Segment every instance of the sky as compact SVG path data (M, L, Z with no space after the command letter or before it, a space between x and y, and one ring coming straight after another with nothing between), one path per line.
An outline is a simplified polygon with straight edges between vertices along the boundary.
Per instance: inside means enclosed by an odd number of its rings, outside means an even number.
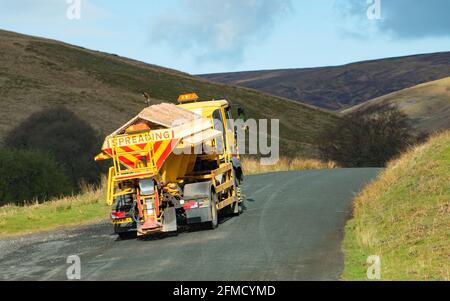
M270 69L300 68L338 65L365 60L443 51L450 51L450 1L444 0L266 0L136 0L128 1L106 0L0 0L0 28L21 33L54 39L96 50L112 53L150 63L194 74Z

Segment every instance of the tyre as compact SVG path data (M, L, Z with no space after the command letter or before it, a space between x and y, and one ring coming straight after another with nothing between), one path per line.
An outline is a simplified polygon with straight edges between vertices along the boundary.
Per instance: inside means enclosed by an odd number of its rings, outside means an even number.
M218 219L217 200L217 196L216 194L212 192L211 195L211 218L212 218L210 222L208 222L208 228L211 229L216 229L218 226Z
M244 211L244 201L242 201L238 203L238 208L236 213L234 214L237 216L241 215Z
M236 202L229 205L220 211L226 216L231 216L229 217L235 216L239 216L243 211L241 202L239 202L239 198L238 194L240 193L239 182L236 176L236 172L237 171L233 170L233 174L234 184L236 191L236 196L237 200Z
M238 180L235 169L234 171L233 169L233 175L235 186L236 192L236 196L238 200L237 202L232 205L231 206L231 210L233 215L235 216L239 216L243 211L243 201L239 201L241 192L240 189L240 183Z

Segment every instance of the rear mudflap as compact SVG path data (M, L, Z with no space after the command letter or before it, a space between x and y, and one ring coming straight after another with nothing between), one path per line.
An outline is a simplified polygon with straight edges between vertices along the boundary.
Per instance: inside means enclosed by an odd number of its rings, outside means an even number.
M164 210L163 221L162 232L172 232L177 231L177 220L176 211L175 207L169 207L165 209Z
M148 222L138 226L138 236L146 235L154 233L163 232L177 232L177 220L176 211L175 207L169 207L164 209L163 217L161 222Z

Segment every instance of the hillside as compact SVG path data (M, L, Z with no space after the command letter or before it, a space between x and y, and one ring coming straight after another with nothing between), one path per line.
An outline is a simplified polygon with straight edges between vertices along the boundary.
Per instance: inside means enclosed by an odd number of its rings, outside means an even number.
M201 75L205 78L212 81L243 86L247 87L323 108L334 110L341 110L387 94L427 82L450 76L450 51L441 53L427 54L360 62L342 66L302 69L271 70Z
M66 106L92 125L96 129L108 133L115 129L141 110L145 104L141 93L145 91L150 93L155 104L165 101L175 102L179 94L195 91L204 99L214 99L227 98L235 107L240 106L246 109L247 118L280 118L281 146L281 155L302 155L314 158L318 132L332 125L337 117L333 114L284 99L248 89L214 83L180 72L128 59L115 55L98 52L50 40L4 31L0 31L0 100L2 108L0 115L0 140L11 129L31 114L39 110L60 104Z
M449 188L450 162L450 131L430 138L430 141L409 151L399 159L390 163L387 169L383 171L379 178L363 190L356 198L354 205L353 218L347 225L345 238L343 247L345 255L345 269L343 277L347 280L366 280L367 260L368 256L376 255L381 257L381 280L450 280L450 263L449 259L450 241L450 192Z
M422 84L383 96L369 101L359 105L343 111L344 114L368 111L375 109L380 106L396 105L413 120L413 125L417 130L430 133L436 130L443 130L450 129L450 76L443 79Z

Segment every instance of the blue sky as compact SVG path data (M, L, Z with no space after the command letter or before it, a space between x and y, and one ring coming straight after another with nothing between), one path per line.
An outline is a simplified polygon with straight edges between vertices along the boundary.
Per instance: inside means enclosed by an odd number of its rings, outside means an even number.
M17 32L51 38L93 49L121 55L154 64L176 69L194 74L248 70L311 67L343 64L362 60L450 50L450 0L317 0L313 1L293 0L153 0L114 1L110 0L0 0L0 28ZM67 11L73 1L81 1L80 20L67 19ZM379 6L381 19L368 18L376 15Z

